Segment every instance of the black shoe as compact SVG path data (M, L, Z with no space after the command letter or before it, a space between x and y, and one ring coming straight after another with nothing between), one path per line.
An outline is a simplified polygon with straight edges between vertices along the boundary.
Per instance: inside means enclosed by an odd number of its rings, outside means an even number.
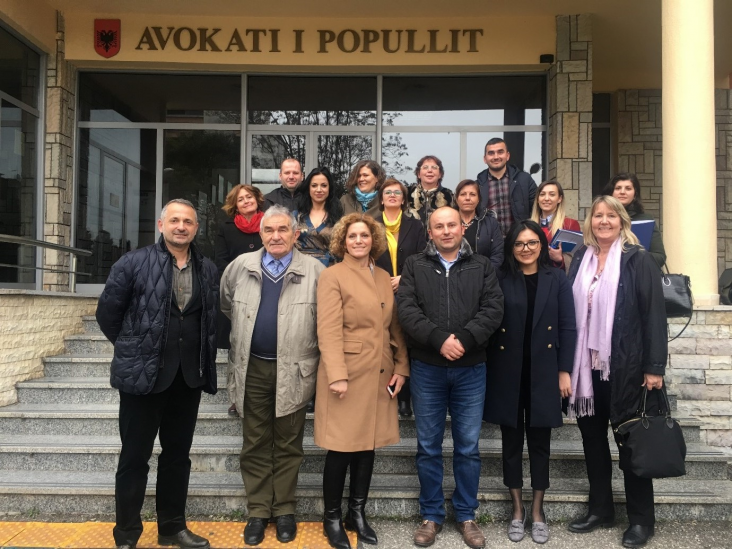
M409 401L398 401L398 412L401 417L411 417L413 413L410 405Z
M336 549L351 549L350 541L349 540L340 517L340 512L330 511L326 511L323 521L323 526L324 534L327 538L330 546Z
M239 417L238 411L237 410L235 404L232 404L229 408L227 412L230 417Z
M632 548L639 547L645 545L654 534L654 526L630 525L623 535L622 542L623 547Z
M276 536L278 541L282 543L289 543L295 539L297 532L297 527L294 514L289 514L287 515L283 515L276 517Z
M247 545L258 545L264 540L266 527L269 520L257 517L250 517L244 529L244 540Z
M315 411L315 398L313 398L307 403L306 408L306 413L314 413Z
M116 549L136 549L136 544L122 544L116 546Z
M602 517L595 515L589 514L571 522L568 527L569 531L575 533L588 533L593 531L599 527L606 528L610 528L614 526L615 522L614 516L608 517Z
M158 535L158 545L169 546L177 546L183 549L209 549L210 545L208 540L191 532L190 530L186 529L177 533L177 534L168 536Z
M364 543L372 545L378 544L377 535L367 521L365 514L365 507L367 502L373 470L375 456L373 452L363 452L351 460L350 467L350 490L347 515L343 522L345 529L357 532L358 539Z

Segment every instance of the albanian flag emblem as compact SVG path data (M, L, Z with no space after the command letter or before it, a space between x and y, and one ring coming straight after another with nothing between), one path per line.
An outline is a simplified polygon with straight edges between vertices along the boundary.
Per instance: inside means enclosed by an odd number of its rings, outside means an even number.
M96 52L101 56L106 58L110 58L114 56L120 51L121 37L121 23L119 19L95 19L94 32L94 47Z

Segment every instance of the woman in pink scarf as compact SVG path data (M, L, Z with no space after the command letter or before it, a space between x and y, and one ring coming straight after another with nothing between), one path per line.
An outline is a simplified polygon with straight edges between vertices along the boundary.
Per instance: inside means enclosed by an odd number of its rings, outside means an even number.
M576 533L587 533L599 527L611 527L615 520L611 486L612 464L608 440L608 422L614 426L632 417L640 406L643 387L661 390L667 355L667 326L660 271L650 255L640 245L630 229L630 218L621 203L613 197L602 196L595 199L584 225L585 245L574 256L568 274L573 290L577 327L577 338L568 411L571 418L575 416L582 435L589 483L589 509L587 515L570 523L569 530ZM645 544L653 535L655 522L652 480L638 477L628 470L624 472L627 512L630 525L623 535L623 547L637 547Z

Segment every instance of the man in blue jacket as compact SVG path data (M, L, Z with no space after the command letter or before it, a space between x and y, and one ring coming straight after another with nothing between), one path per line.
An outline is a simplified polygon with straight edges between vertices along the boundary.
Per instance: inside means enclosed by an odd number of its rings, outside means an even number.
M148 464L158 432L162 450L158 459L156 502L158 526L158 545L174 545L188 549L207 549L210 542L186 529L185 511L191 464L189 456L202 391L216 394L216 319L219 299L217 270L213 263L201 255L192 243L198 229L196 210L188 200L174 199L163 208L157 225L162 235L158 243L127 253L114 264L98 303L96 316L103 333L114 345L114 355L111 366L111 383L120 393L119 426L122 445L115 484L116 524L113 532L117 549L134 549L143 529L140 513L147 483Z
M477 180L480 187L482 209L494 210L504 237L514 222L530 219L537 188L536 184L530 175L513 165L509 165L510 153L504 140L500 138L492 138L487 142L484 152L484 161L488 167L477 175Z

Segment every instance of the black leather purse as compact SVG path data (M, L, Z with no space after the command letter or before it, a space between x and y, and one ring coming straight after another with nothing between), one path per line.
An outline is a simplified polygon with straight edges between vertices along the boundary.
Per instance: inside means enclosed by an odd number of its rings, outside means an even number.
M684 317L688 319L683 329L674 337L668 340L672 341L680 336L688 326L692 317L693 309L693 297L690 280L688 276L681 274L669 274L666 266L666 273L662 273L662 285L665 303L667 318L675 318Z
M644 387L641 407L635 417L618 425L613 431L619 451L620 468L625 471L630 471L640 477L650 479L676 477L685 475L686 446L680 425L671 416L669 402L664 388L660 389L665 405L665 412L661 410L659 405L658 416L647 415L646 404L648 390Z

